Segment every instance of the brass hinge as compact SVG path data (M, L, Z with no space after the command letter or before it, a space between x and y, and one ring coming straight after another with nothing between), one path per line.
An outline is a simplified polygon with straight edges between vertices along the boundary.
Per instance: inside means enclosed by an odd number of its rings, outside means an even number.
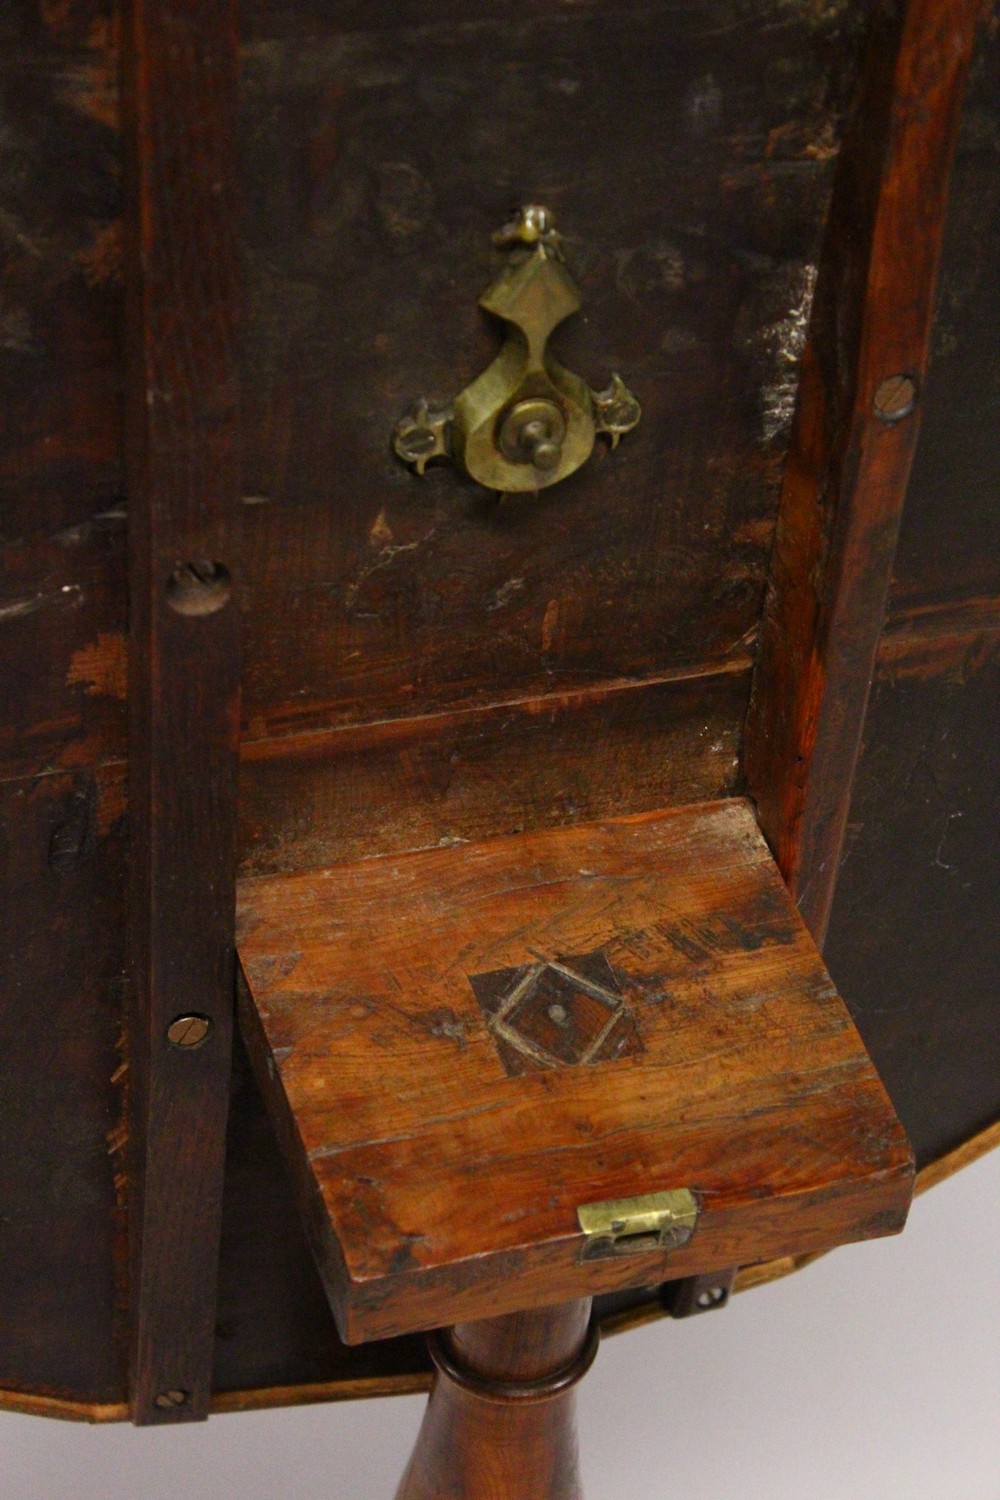
M686 1243L694 1232L699 1212L697 1199L690 1189L674 1189L629 1198L608 1200L577 1207L579 1227L586 1237L581 1257L587 1259L659 1249L674 1249Z

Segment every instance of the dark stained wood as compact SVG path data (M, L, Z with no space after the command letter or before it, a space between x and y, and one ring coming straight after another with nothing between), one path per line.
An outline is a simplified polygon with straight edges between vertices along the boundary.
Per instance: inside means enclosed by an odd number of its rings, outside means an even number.
M310 42L329 37L374 39L438 24L442 32L460 27L466 33L489 35L494 26L525 20L548 23L548 32L558 37L573 16L553 7L550 0L482 0L473 8L469 0L443 0L430 16L417 0L393 0L393 4L374 10L362 0L299 0L293 5L283 5L280 0L253 0L248 7L252 34ZM666 0L573 0L573 13L615 27L637 14L675 17ZM738 24L726 17L738 35ZM822 27L822 15L816 19Z
M956 156L924 418L902 523L886 632L882 639L827 949L830 965L910 1135L920 1164L932 1164L1000 1118L1000 1035L996 1013L997 934L1000 930L1000 788L997 781L997 705L1000 700L1000 390L995 377L1000 313L1000 34L982 34L971 76Z
M5 538L28 532L58 532L115 507L122 494L121 353L120 343L121 259L117 20L115 0L80 0L55 6L35 0L9 0L0 13L0 105L5 123L0 147L0 480Z
M982 28L970 75L956 148L920 441L906 500L890 591L889 615L991 600L1000 611L1000 469L1000 390L995 377L1000 301L1000 34L995 23Z
M900 1228L911 1188L910 1153L867 1056L788 896L745 803L736 801L240 884L238 942L247 983L240 1014L252 1061L298 1187L299 1201L342 1336L353 1342L660 1280L685 1275ZM701 1214L693 1239L670 1253L654 1247L608 1258L587 1257L575 1210L581 1204L685 1185L700 1194ZM598 1004L551 972L501 1035L487 1023L518 976L539 955L558 959L612 996Z
M476 204L442 241L430 226L410 228L387 129L369 118L370 75L350 59L410 58L406 8L378 17L371 36L342 40L351 15L332 8L245 6L244 93L251 325L245 372L252 430L246 509L250 519L247 736L402 714L619 683L630 662L640 680L719 663L753 643L794 383L805 268L814 259L836 140L855 72L857 14L748 19L721 35L710 8L686 20L663 6L628 7L619 68L594 70L597 17L589 7L569 16L539 6L531 19L552 61L522 120L520 78L538 55L511 38L510 13L463 4L466 22L419 86L408 61L382 106L428 134L433 162L415 162L452 204ZM18 658L43 657L15 704L20 756L8 774L123 754L123 706L77 680L75 653L124 653L121 536L120 348L121 256L116 10L109 2L40 7L27 0L5 11L0 86L5 84L4 285L11 321L0 362L0 483L18 539L7 606L34 611L23 628L51 628L54 643L29 635ZM508 208L508 188L475 186L482 159L456 161L448 81L498 28L505 33L478 103L493 156L528 184L538 140L574 220L571 251L592 301L566 348L598 377L624 354L650 390L640 469L603 462L585 497L500 519L464 504L467 494L419 486L390 460L384 433L411 384L471 373L496 344L474 302L491 267L488 228ZM365 414L364 453L344 453L344 474L358 460L358 483L331 498L326 453L338 449L352 410L327 431L313 416L334 390L379 391L379 411ZM616 179L623 156L642 160L642 180L612 203L579 153L584 139ZM447 514L429 575L420 543L429 493ZM66 537L106 529L105 550L83 547L76 567ZM326 217L329 196L358 206L363 223ZM281 49L291 34L311 37L309 68ZM337 107L324 82L347 67L349 96ZM400 287L419 261L428 282L404 300ZM331 319L302 324L305 301L331 308ZM738 736L743 705L734 701L725 740ZM286 831L263 820L262 836L273 845ZM628 92L620 112L609 108L619 82ZM273 245L271 210L286 227ZM500 108L518 146L502 138ZM341 596L362 578L348 612ZM633 80L637 58L652 82ZM351 318L333 316L345 294Z
M862 100L842 151L802 372L794 432L786 468L745 748L747 779L781 868L818 942L826 933L873 665L884 614L899 520L917 436L950 165L963 88L982 7L981 0L913 0L878 13ZM913 413L888 425L875 412L875 395L882 381L898 374L912 378L919 392Z
M531 7L512 24L508 7L454 6L408 30L411 7L357 21L356 8L245 5L241 119L249 318L245 353L247 544L245 720L253 740L270 724L288 732L455 711L711 666L750 646L760 608L802 336L838 137L856 73L856 30L865 6L746 11L722 28L713 5L628 7L614 15L614 48L608 51L608 17L592 8ZM476 303L497 265L489 234L518 198L550 202L567 237L567 254L584 292L584 314L559 331L560 358L595 382L619 368L645 406L636 438L541 497L493 499L443 467L417 480L390 453L391 426L416 394L450 397L494 356L499 340Z
M0 1387L12 1391L112 1403L123 1399L117 1232L124 1178L120 1035L123 932L117 918L124 896L124 791L121 774L87 771L8 783L0 787L0 1051L4 1063L0 1107L2 1206L0 1217Z
M1000 901L1000 785L997 770L997 706L1000 701L1000 630L967 639L963 650L951 650L929 671L927 658L887 651L878 670L848 828L843 867L827 948L829 964L912 1140L921 1166L940 1156L1000 1117L1000 1048L995 1003Z
M0 1199L0 1382L9 1401L55 1409L77 1400L120 1415L124 1396L124 1133L122 1129L123 909L126 885L125 750L125 581L121 462L120 183L117 155L117 55L112 5L81 0L70 7L16 2L0 7L0 502L3 536L0 563L0 925L0 1015L4 1061L0 1100L4 1150Z
M650 683L622 682L564 694L322 732L244 738L241 748L240 805L240 863L244 874L270 873L539 827L557 826L661 806L721 798L736 791L740 774L737 723L749 695L750 660L741 653L702 672Z
M747 677L715 675L753 589L759 602L787 434L753 447L784 361L799 262L811 263L845 103L854 78L861 10L787 6L701 30L664 5L518 3L536 51L494 40L512 5L448 0L416 24L463 31L416 79L376 72L388 39L403 72L414 10L321 0L246 5L245 140L275 135L277 222L306 224L300 262L280 245L272 304L266 225L251 230L262 303L294 347L270 404L260 362L249 373L270 427L256 434L246 498L260 607L247 612L254 694L244 724L242 849L248 871L273 870L489 833L561 823L731 792ZM115 1271L121 1164L119 1038L123 933L126 602L121 423L121 195L116 7L101 0L0 5L0 503L2 511L0 774L4 779L4 1122L36 1143L30 1172L10 1161L0 1213L0 1405L106 1420L125 1414ZM964 114L918 456L909 488L828 958L924 1163L1000 1115L989 933L999 922L988 748L995 736L1000 400L994 374L1000 307L1000 48L984 32ZM362 681L314 594L367 566L382 624L353 623L385 642L398 606L401 652L429 628L405 614L422 600L426 547L389 556L430 513L457 511L473 550L490 532L443 473L428 491L396 470L385 449L386 421L423 381L472 372L495 346L474 305L492 267L483 232L528 181L546 113L564 140L544 147L590 304L567 345L587 374L624 351L659 391L636 440L655 430L652 495L658 572L638 608L649 642L606 610L591 633L618 631L640 667L635 681L582 670L615 653L568 635L572 658L542 659L542 630L560 565L591 580L574 597L598 600L590 571L605 542L597 514L619 456L630 462L625 508L605 511L608 531L630 507L638 460L623 448L588 491L530 523L535 573L469 564L486 591L480 618L500 664L456 695L414 674L405 702L386 699L383 657L371 725ZM230 1113L213 1410L410 1388L428 1377L417 1339L343 1347L317 1281L261 1100L240 1070ZM467 48L507 59L503 78L480 63L479 137L522 165L509 182L469 190L480 157L470 149L452 177L461 215L439 193L429 225L408 229L407 194L453 153L467 101L450 102ZM644 62L658 129L642 139L641 171L628 165L630 129L600 115L616 88L608 19L623 12L633 38L651 35L678 60ZM362 418L374 487L362 504L328 461L347 424L321 425L329 348L340 352L328 373L370 394ZM494 686L522 670L502 658L512 641L530 669L506 707ZM485 117L503 95L510 102L507 146ZM710 274L675 287L673 251ZM371 120L413 94L395 133ZM528 92L535 125L519 134L518 86ZM356 322L393 341L374 359ZM666 660L710 675L664 682ZM267 49L280 38L297 40L298 63ZM702 109L708 134L695 137L685 99ZM56 1036L34 1045L39 1016L51 1017ZM704 628L676 623L693 598ZM333 265L353 268L359 283L343 290ZM331 73L347 85L339 100L323 93ZM799 369L793 358L783 390L787 407ZM266 139L249 178L270 168ZM705 499L713 532L697 547ZM300 70L289 92L265 83ZM311 115L309 60L322 106ZM596 551L572 535L582 518Z
M928 682L936 679L943 690L957 679L966 680L973 677L995 651L1000 630L1000 598L972 598L954 603L893 610L879 644L877 659L877 675L895 681L912 676Z
M124 511L117 507L55 532L27 531L0 546L0 625L4 639L4 669L0 677L0 772L3 779L31 776L57 770L91 769L125 759L127 671Z
M0 18L0 301L0 628L3 640L3 671L0 677L0 776L29 776L52 769L90 768L125 754L125 644L124 517L121 499L120 196L117 121L118 58L110 3L62 5L4 4Z
M996 494L1000 488L1000 390L987 373L994 365L1000 314L1000 179L996 146L1000 125L1000 42L983 33L970 79L954 168L924 414L900 532L886 627L879 644L875 678L827 947L827 961L910 1134L920 1163L917 1191L996 1143L1000 1106L1000 1063L994 1002L995 932L1000 931L996 861L1000 838L992 754L998 687L995 651L1000 619ZM664 1315L658 1296L638 1292L601 1300L604 1329ZM797 1268L795 1259L742 1271L740 1289Z
M236 73L235 7L226 0L133 0L128 9L126 142L129 148L129 416L131 967L128 1023L131 1283L130 1405L136 1422L186 1421L207 1415L212 1359L232 1017L234 846L239 697L238 616L232 599L211 613L180 612L190 595L170 594L176 568L221 565L238 584L239 453L235 342L238 295L232 160ZM211 1033L197 1049L171 1046L166 1033L172 1019L189 1013L209 1018Z
M440 1336L443 1357L412 1458L398 1490L396 1500L582 1500L575 1418L575 1388L566 1379L582 1372L591 1353L587 1340L592 1303L584 1299L558 1307L457 1326ZM516 1392L532 1384L540 1389L533 1400L518 1399Z

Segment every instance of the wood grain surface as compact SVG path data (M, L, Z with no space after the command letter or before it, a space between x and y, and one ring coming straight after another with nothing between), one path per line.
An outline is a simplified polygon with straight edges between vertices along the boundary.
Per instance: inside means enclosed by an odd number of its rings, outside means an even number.
M243 140L261 146L247 169L252 214L276 203L296 244L278 247L273 265L265 225L249 226L256 348L278 351L252 396L272 425L255 432L243 512L250 519L252 591L262 602L245 610L248 655L258 664L244 720L240 851L248 873L287 869L739 792L747 669L719 675L755 645L724 634L761 597L787 431L755 447L766 411L790 413L798 372L796 267L816 264L819 228L859 58L867 7L764 6L718 28L666 6L585 0L570 10L544 0L442 0L433 39L409 2L377 15L355 0L247 6ZM125 891L126 523L121 410L123 371L119 9L111 0L17 0L0 8L0 773L5 841L3 1026L8 1064L0 1100L6 1138L35 1142L31 1155L9 1163L0 1212L2 1404L121 1417L126 1317L122 1303L121 1039ZM948 208L948 234L921 424L826 958L927 1168L1000 1115L991 952L997 839L987 746L993 741L1000 399L992 376L999 316L998 44L980 34ZM424 489L394 468L383 437L396 412L422 383L469 375L495 347L474 301L492 270L482 227L538 183L558 189L572 259L589 297L565 348L586 374L625 354L659 388L644 427L664 481L650 481L650 519L631 508L624 547L654 545L655 557L620 571L628 620L654 621L645 644L631 625L620 627L639 665L637 677L595 678L570 600L597 601L600 628L620 628L601 603L580 525L600 551L607 537L598 511L615 466L530 523L545 568L504 572L508 554L471 560L462 577L486 588L480 617L507 682L532 685L444 704L439 650L431 686L438 708L418 705L417 606L437 537L411 551L430 515L458 520L473 552L493 523L441 472ZM427 1377L416 1339L347 1349L338 1338L297 1217L258 1089L240 1064L232 1092L212 1399L229 1407L403 1388ZM351 698L361 674L333 646L321 586L352 584L367 567L353 629L416 661L415 687L389 727ZM469 100L454 96L453 64L529 18L534 30L497 50L504 77L477 74L478 144L460 166L444 163L468 209L447 215L437 193L429 219L421 181L435 182ZM332 330L330 376L354 381L374 488L360 497L334 478L323 428L325 327ZM484 149L504 156L490 109L513 125L521 171L469 188ZM620 124L599 107L614 101L614 55L607 44L622 21L629 32L629 66L638 81ZM377 293L364 306L336 279L377 260ZM853 140L875 132L882 103L870 91ZM546 174L532 175L532 152L558 118L560 139L546 145ZM424 29L421 68L410 72L408 28ZM655 139L632 129L636 111L656 111ZM672 592L657 622L649 612L659 583ZM393 339L376 357L360 327ZM462 30L446 53L431 48L449 27ZM922 197L921 178L886 179ZM672 617L693 607L705 631Z
M615 6L527 7L514 24L509 5L452 4L415 26L410 6L377 17L345 4L278 7L254 0L243 8L242 153L248 316L243 372L247 438L244 720L253 751L242 845L247 871L273 867L274 850L288 850L285 867L431 844L451 830L464 837L638 810L616 725L607 746L585 698L607 689L620 725L629 714L641 782L663 770L647 807L729 793L746 700L719 690L718 671L753 650L812 283L839 136L856 75L864 7L748 7L723 28L711 4ZM448 467L418 479L395 460L388 441L395 419L417 394L449 399L494 357L499 336L476 303L499 264L489 236L517 200L547 202L556 214L585 308L559 332L559 359L594 382L619 368L643 401L642 429L546 495L495 499ZM468 716L479 707L490 712L474 732L502 761L508 737L520 766L512 798L439 764L433 744L409 765L398 752L396 721L412 721L411 741L435 714ZM366 755L351 755L349 777L330 730L365 726ZM559 762L569 767L571 811L553 817ZM676 706L654 687L672 674L690 679ZM316 739L326 733L332 776L317 768ZM708 730L700 749L686 731L698 715ZM530 736L518 709L538 704ZM498 730L508 703L512 736ZM360 827L359 808L381 809Z
M328 1294L347 1342L605 1291L898 1229L913 1185L909 1150L879 1081L773 865L746 803L731 802L240 884L238 944L248 987L240 1010L252 1060L294 1174ZM605 1260L583 1258L577 1206L670 1187L689 1187L701 1196L701 1218L691 1243L670 1254L656 1248ZM620 1012L611 1018L541 986L500 1032L491 1028L497 995L544 959L620 993ZM607 1051L592 1041L607 1020ZM512 1071L508 1049L522 1051Z
M741 652L707 668L641 684L626 681L469 709L305 734L244 739L241 749L240 790L241 874L249 875L289 871L344 860L640 811L652 805L674 805L729 796L739 788L739 723L750 694L750 658Z
M17 1L0 14L0 279L0 622L4 650L0 689L0 777L85 768L125 754L125 547L122 467L121 212L117 29L111 0L54 7Z
M911 0L875 14L861 98L841 156L825 239L778 519L745 742L745 769L765 832L814 936L822 946L828 926L877 645L883 624L898 530L919 428L948 184L963 91L984 6L981 0ZM912 408L887 421L878 410L880 388L895 377L912 382Z
M383 1374L354 1378L346 1373L330 1381L309 1383L303 1380L286 1386L220 1390L212 1395L211 1411L223 1413L323 1402L420 1393L430 1391L432 1378L429 1361L413 1372L388 1364ZM124 1420L129 1414L124 1402L86 1403L64 1398L34 1395L10 1389L0 1389L0 1409L73 1421L104 1423ZM665 1317L665 1306L657 1287L627 1298L606 1297L596 1304L603 1338ZM1000 1121L916 1173L915 1196L929 1190L1000 1145ZM733 1288L738 1293L789 1275L815 1258L810 1255L801 1257L783 1257L741 1269ZM393 1346L394 1341L344 1351L348 1356ZM416 1339L413 1344L422 1347L424 1340Z
M239 425L235 342L239 295L231 157L236 98L236 14L231 0L133 0L126 12L127 284L129 295L128 364L130 905L131 968L127 1022L132 1413L137 1423L188 1420L207 1416L212 1361L232 1026L236 783L240 684L238 614L230 591L239 584ZM210 1028L199 1046L173 1045L167 1032L175 1018L188 1016Z
M953 655L951 670L913 671L894 654L876 679L868 720L868 743L860 764L847 833L846 858L828 938L827 960L908 1130L920 1165L926 1165L1000 1118L1000 1047L995 1006L1000 900L1000 788L996 749L1000 675L1000 632L984 632ZM920 1088L913 1088L914 1068L919 1072Z
M87 1392L95 1403L121 1401L121 1305L119 1278L125 1167L121 1126L121 1036L125 827L122 773L48 775L0 785L0 879L7 897L0 901L0 1043L3 1060L0 1112L3 1198L0 1219L0 1386L54 1398Z
M1000 385L995 377L1000 305L1000 30L984 27L977 47L957 146L924 414L900 534L889 604L848 825L825 957L903 1119L921 1167L927 1168L1000 1119L1000 1033L996 1011L997 935L1000 931L1000 789L996 749L1000 670Z
M560 1379L586 1364L591 1303L587 1298L558 1307L457 1326L440 1336L444 1353L413 1454L395 1500L582 1500L577 1441L574 1385L559 1389ZM510 1388L512 1382L550 1386L545 1399L518 1400Z

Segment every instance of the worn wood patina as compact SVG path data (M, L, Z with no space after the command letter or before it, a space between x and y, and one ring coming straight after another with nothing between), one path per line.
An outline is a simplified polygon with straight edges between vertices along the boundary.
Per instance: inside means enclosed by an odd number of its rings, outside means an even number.
M767 852L747 803L732 800L631 819L244 882L239 895L238 946L247 987L240 1013L244 1035L298 1189L299 1200L341 1332L349 1342L413 1331L834 1244L900 1228L912 1187L910 1152L876 1074ZM576 1212L591 1203L686 1187L701 1205L691 1240L667 1251L637 1240L630 1253L592 1255Z
M377 14L357 0L248 0L238 15L237 127L225 130L200 86L164 105L158 182L195 184L184 213L220 228L226 250L167 260L188 231L175 215L152 247L189 327L159 298L125 323L125 285L136 286L136 176L122 162L156 78L122 109L122 33L154 24L177 36L190 6L12 0L0 12L0 605L3 1137L22 1144L6 1165L0 1220L0 1403L106 1420L149 1408L153 1374L129 1390L128 1209L137 1223L142 1135L126 1126L126 899L150 854L150 808L127 736L159 681L159 774L160 902L137 901L190 981L210 926L223 975L233 848L244 880L558 829L751 793L815 934L832 910L825 958L927 1171L1000 1115L989 931L996 926L998 838L987 756L996 696L998 400L998 44L980 26L948 200L949 154L978 7L956 0L821 6L802 0L736 6L443 0L432 17L408 0ZM227 1121L221 1068L186 1100L180 1158L222 1184L220 1257L201 1249L194 1413L218 1410L409 1388L431 1379L418 1337L347 1347L338 1336L258 1085L237 1040ZM415 390L448 397L490 360L500 339L474 303L496 267L487 237L517 201L540 198L555 209L585 295L585 315L558 331L558 357L597 377L618 368L644 404L643 424L622 448L536 500L495 500L443 469L418 482L392 458L389 435ZM207 650L151 652L150 581L192 559L232 566L244 667L241 724L221 712L233 699L234 630ZM892 374L917 375L921 427L894 566L891 557L917 425L880 426L869 402L891 351ZM136 349L152 370L191 335L204 354L183 375L174 408L143 407ZM653 1284L598 1297L595 1311L616 1326L664 1309ZM195 493L230 511L220 547L194 546ZM201 473L210 432L234 444L238 395L245 463ZM124 406L157 443L126 461ZM236 344L210 333L233 325L235 259L244 282ZM926 338L941 229L944 265L926 369ZM168 1206L156 1260L189 1214ZM215 152L229 162L218 195L202 169ZM141 529L155 496L156 547ZM198 782L209 742L219 771ZM239 799L228 798L238 737Z

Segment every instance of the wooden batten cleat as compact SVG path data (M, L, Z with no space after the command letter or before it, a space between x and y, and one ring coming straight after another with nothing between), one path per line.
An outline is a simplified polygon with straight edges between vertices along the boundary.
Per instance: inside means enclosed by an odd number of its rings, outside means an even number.
M899 1231L914 1183L910 1147L863 1045L784 886L746 801L730 801L243 882L239 889L240 1024L295 1182L320 1269L343 1337L352 1343L657 1283Z

